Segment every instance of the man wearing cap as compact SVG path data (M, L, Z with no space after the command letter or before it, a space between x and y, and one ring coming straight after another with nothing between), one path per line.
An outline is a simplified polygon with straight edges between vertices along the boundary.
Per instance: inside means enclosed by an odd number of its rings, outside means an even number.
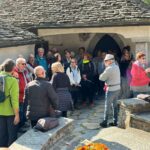
M100 124L101 127L107 127L108 123L108 119L109 119L111 115L110 114L111 108L112 106L113 114L113 122L108 125L110 125L117 126L118 116L117 100L118 100L120 92L120 71L118 65L116 65L114 57L112 54L108 54L105 56L104 63L106 68L105 69L103 73L99 75L99 80L104 81L105 81L106 88L105 89L105 103L104 116L104 120Z

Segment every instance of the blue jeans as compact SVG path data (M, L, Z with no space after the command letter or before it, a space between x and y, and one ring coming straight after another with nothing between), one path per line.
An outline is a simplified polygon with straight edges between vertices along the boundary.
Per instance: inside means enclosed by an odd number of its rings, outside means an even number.
M113 117L114 123L117 123L118 119L118 108L117 101L119 97L120 93L120 90L116 90L118 91L107 91L105 94L105 103L104 116L104 120L107 122L110 117L111 115L112 117L111 109L113 113Z
M13 124L14 120L14 116L0 116L0 147L7 147L11 145L17 138L17 132L18 126Z

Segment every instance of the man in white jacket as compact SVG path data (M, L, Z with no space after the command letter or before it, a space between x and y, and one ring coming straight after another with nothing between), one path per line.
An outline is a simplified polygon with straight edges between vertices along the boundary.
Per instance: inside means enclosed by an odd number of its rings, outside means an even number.
M106 88L105 89L105 102L104 117L104 121L100 123L100 126L103 127L107 127L108 119L109 119L111 115L110 114L111 108L112 106L113 114L113 122L109 124L115 126L117 125L118 117L118 112L117 101L119 97L120 91L120 71L118 65L116 65L115 60L113 55L109 54L108 54L105 56L104 63L106 67L103 73L99 75L99 80L104 81L105 81Z
M70 90L72 97L72 98L74 102L74 108L77 108L77 103L79 96L80 88L80 84L81 78L80 71L77 65L77 60L74 58L72 58L71 61L71 63L69 67L67 68L66 73L68 76L70 80L70 84L71 86Z

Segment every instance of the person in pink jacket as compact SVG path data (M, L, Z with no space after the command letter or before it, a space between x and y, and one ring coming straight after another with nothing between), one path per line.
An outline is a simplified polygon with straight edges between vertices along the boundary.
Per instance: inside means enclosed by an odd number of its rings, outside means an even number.
M150 68L147 68L146 64L146 60L145 55L143 52L138 52L136 55L136 60L132 65L131 72L131 76L132 76L130 85L131 89L133 92L133 96L136 97L137 95L143 93L141 94L146 94L150 93L150 89L149 82L150 84L150 79L147 74L150 72Z

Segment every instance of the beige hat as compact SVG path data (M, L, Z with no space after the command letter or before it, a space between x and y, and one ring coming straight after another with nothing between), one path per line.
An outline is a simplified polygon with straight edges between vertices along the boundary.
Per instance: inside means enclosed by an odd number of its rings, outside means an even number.
M114 59L114 55L110 54L106 54L104 61Z

